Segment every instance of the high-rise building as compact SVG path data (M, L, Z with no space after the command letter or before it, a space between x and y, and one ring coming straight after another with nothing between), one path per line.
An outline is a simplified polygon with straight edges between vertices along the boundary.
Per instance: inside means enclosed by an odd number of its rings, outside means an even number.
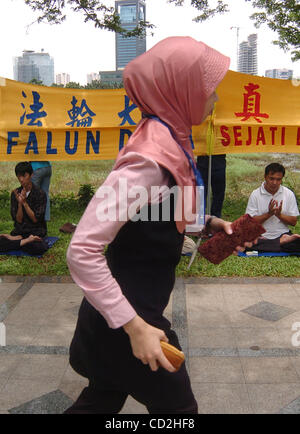
M271 69L265 71L265 76L271 78L283 79L290 80L293 78L293 70L285 69Z
M123 76L123 71L121 70L117 71L101 71L99 72L100 78L102 84L112 84L114 83L119 84L122 82Z
M258 71L257 58L257 34L253 34L248 36L248 40L243 42L239 46L238 71L244 73L253 75L257 75Z
M61 85L66 86L70 81L70 75L67 73L59 73L57 74L56 75L56 83L57 85Z
M93 82L91 81L97 81L95 80L99 81L100 80L100 76L99 73L96 73L95 72L87 74L87 83L90 84Z
M146 36L136 37L125 37L120 34L116 33L116 70L122 70L132 60L146 51ZM115 8L120 17L121 25L124 28L128 31L133 30L138 25L139 21L146 21L146 8L145 1L139 0L117 0L115 3Z
M54 82L54 61L49 54L44 52L42 48L41 52L37 52L29 50L24 50L22 56L14 58L14 79L18 81L29 83L32 79L41 80L45 86L51 86Z

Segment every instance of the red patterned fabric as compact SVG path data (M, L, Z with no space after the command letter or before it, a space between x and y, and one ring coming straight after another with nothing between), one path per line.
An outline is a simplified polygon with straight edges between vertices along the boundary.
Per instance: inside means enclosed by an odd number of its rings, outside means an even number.
M210 239L201 245L198 250L201 255L214 264L218 264L231 255L237 246L242 246L246 242L251 242L265 232L263 226L256 222L249 214L245 214L232 223L232 228L233 232L230 236L223 231L218 232Z

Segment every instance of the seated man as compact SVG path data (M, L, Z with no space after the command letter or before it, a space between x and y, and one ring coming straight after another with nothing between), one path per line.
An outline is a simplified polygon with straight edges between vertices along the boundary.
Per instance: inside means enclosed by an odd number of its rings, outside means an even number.
M14 222L14 228L10 234L4 234L0 235L0 252L5 252L11 250L17 250L21 249L33 255L41 255L48 249L48 245L43 239L47 233L47 228L44 216L45 212L47 199L45 193L31 182L31 178L33 171L30 163L26 162L21 162L16 165L15 170L16 175L21 185L11 193L11 215Z
M255 246L255 250L269 252L300 252L300 235L294 234L289 230L289 226L295 226L297 223L297 218L299 211L294 193L289 189L281 185L285 173L285 169L281 164L275 163L271 163L265 169L265 180L260 187L252 192L249 199L246 211L249 214L258 222L263 225L266 231Z

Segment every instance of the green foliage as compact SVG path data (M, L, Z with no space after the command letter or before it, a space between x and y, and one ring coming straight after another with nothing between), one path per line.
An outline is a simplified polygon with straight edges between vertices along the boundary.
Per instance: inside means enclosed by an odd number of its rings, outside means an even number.
M194 21L198 22L202 22L207 20L208 19L213 17L218 14L222 14L226 12L229 12L228 5L222 1L219 0L216 2L211 1L207 0L191 0L191 5L202 12L201 15L198 16L194 18ZM182 6L185 4L185 0L168 0L169 3L173 3L177 6ZM216 5L214 4L212 6L212 3L217 3Z
M26 4L34 10L39 12L38 22L46 21L52 24L58 24L63 22L66 18L65 11L67 6L70 6L74 12L82 13L84 17L84 22L90 21L94 23L95 27L119 33L126 37L140 36L144 36L147 29L152 29L154 26L147 21L140 21L134 29L130 31L126 31L121 25L120 18L114 8L107 6L105 1L95 0L24 0ZM300 30L299 26L300 18L300 9L299 0L243 0L251 3L253 7L261 10L261 12L254 12L251 16L255 23L256 28L264 23L278 35L278 40L272 42L285 50L293 49L292 53L292 60L300 60ZM201 13L193 19L197 22L202 22L217 15L230 12L225 0L189 0L189 3ZM168 2L178 6L185 6L186 0L168 0ZM242 0L239 0L240 6L242 8Z
M65 87L68 88L72 88L79 89L83 87L79 84L81 83L74 82L70 82L68 83L67 83Z
M9 191L5 190L0 190L0 205L3 206L7 206L5 205L9 204L10 199L10 195Z
M265 24L278 35L278 40L273 41L274 44L285 50L296 49L291 52L293 62L300 59L300 9L299 0L243 0L251 3L253 7L261 10L261 12L254 12L250 17L254 22L257 28ZM223 14L230 11L225 1L219 0L190 0L190 4L202 13L193 19L197 22L202 22L219 14ZM184 6L186 0L167 0L172 3L178 6ZM242 0L239 1L241 7Z
M58 212L60 211L64 213L71 212L77 209L77 199L74 193L70 192L72 193L58 194L51 196L50 200L51 210L55 208Z
M101 80L92 80L92 82L87 84L85 87L87 89L101 89L103 85L102 86Z
M84 185L80 185L80 188L78 194L78 203L80 207L85 208L86 208L88 204L93 196L95 192L95 191L94 187L90 184L82 184Z
M104 29L122 34L124 37L143 36L146 30L155 27L147 21L140 21L136 27L129 31L123 28L122 29L120 18L114 8L105 5L105 1L95 0L24 0L27 5L31 7L33 11L38 11L40 14L37 20L39 22L46 21L51 24L61 24L66 18L64 12L67 6L71 6L72 10L83 14L85 23L89 21L93 22L96 28Z
M261 24L267 24L270 29L277 33L279 37L278 40L273 41L274 44L285 50L292 48L296 48L297 50L292 51L292 60L296 61L300 59L300 29L299 25L300 21L300 7L299 0L286 0L282 1L274 0L245 0L252 2L252 6L263 10L263 12L256 12L251 17L255 22L255 26L259 28Z
M116 89L123 88L123 82L108 82L102 83L101 80L94 80L91 82L84 86L79 83L75 82L71 82L67 83L65 87L67 88L82 89ZM61 86L55 86L58 87L63 87L63 85Z
M29 84L30 82L30 84L39 85L43 86L44 85L42 80L39 80L35 78L31 79L33 80L30 80Z
M83 87L86 89L114 89L123 88L123 82L108 82L102 83L101 80L94 80L90 83Z

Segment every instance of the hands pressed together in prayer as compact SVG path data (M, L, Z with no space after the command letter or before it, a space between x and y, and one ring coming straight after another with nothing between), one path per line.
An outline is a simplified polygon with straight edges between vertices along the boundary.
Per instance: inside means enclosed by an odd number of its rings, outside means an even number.
M26 192L25 188L23 188L20 193L19 193L17 189L14 190L14 193L17 200L19 204L24 205L26 202Z
M271 199L271 200L269 204L268 212L270 216L272 216L274 215L279 218L281 214L282 210L283 201L281 200L279 204L275 199Z

